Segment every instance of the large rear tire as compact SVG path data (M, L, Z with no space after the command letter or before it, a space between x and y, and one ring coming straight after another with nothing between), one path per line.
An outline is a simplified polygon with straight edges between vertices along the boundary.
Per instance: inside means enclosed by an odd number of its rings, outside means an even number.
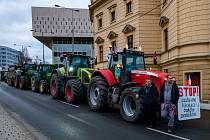
M145 111L144 100L144 96L142 92L140 92L141 90L141 88L135 87L130 87L132 88L128 88L123 91L120 98L120 113L123 119L129 122L132 122L143 121L145 117Z
M40 94L46 94L48 91L47 84L46 80L40 80L39 86L39 90Z
M36 78L34 75L31 77L31 89L33 92L37 91L37 87Z
M15 88L19 88L19 80L18 76L15 76Z
M108 85L107 81L102 77L100 76L96 76L92 78L90 84L87 95L87 99L89 106L92 111L103 111L108 108L107 95L108 97Z
M59 85L61 84L59 80L59 78L57 74L58 73L54 73L51 78L50 87L51 97L52 95L53 99L60 99L62 96L62 94L61 91L62 93L61 88L63 88Z
M26 76L21 76L19 79L19 88L23 90L24 89L27 87L28 79L27 80Z
M65 91L65 97L67 102L73 104L77 104L81 102L81 98L80 95L83 91L83 89L82 85L80 81L76 79L71 79L67 81Z

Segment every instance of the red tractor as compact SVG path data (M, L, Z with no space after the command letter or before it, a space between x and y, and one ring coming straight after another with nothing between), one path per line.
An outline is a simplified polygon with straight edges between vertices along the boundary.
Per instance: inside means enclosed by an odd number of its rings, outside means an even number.
M146 83L146 79L151 78L155 85L157 86L158 90L160 90L160 86L164 83L165 78L168 74L156 71L146 70L144 58L144 53L132 50L123 49L123 52L112 53L108 55L108 69L104 70L98 70L93 73L89 88L88 94L87 96L89 105L91 110L96 111L102 111L110 107L118 105L120 109L120 111L122 118L129 122L134 122L139 120L143 120L145 117L144 94L142 90Z

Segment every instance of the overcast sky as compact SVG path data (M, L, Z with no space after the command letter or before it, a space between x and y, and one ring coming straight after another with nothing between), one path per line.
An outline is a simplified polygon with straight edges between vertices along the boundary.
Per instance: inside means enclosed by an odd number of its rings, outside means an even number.
M32 28L31 10L31 6L48 7L52 7L56 4L66 7L73 8L88 8L88 6L90 2L90 0L0 0L0 45L4 45L10 47L20 50L21 47L15 46L12 44L17 44L27 46L33 46L30 48L28 48L29 52L29 55L33 58L38 55L39 58L42 59L42 45L39 41L32 37L32 33L30 31ZM49 50L46 46L45 49L45 61L47 61L51 63L51 50Z

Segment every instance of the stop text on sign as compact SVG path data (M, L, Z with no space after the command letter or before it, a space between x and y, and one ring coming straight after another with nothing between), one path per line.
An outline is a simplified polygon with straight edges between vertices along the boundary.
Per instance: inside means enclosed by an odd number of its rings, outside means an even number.
M199 96L199 87L197 86L179 86L179 91L180 97L185 96Z

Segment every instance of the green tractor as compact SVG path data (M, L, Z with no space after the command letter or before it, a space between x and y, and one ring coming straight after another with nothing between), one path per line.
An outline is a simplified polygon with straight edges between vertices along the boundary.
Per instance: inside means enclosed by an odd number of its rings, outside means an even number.
M37 69L37 65L36 64L24 63L20 68L15 71L15 87L18 88L18 87L23 90L24 89L28 88L29 86L30 88L30 80L33 74Z
M31 80L31 90L35 92L37 92L35 91L42 93L40 94L48 93L49 91L49 87L51 78L51 74L55 67L54 65L50 64L41 64L39 65L38 66L37 71L32 75Z
M60 58L62 63L63 61L64 65L64 66L53 71L52 74L50 86L50 90L51 94L54 99L58 99L65 98L68 103L75 104L79 103L85 96L86 98L86 93L88 86L90 82L91 76L94 71L92 68L93 62L92 64L93 60L90 56L78 55L80 54L73 54L69 53Z

